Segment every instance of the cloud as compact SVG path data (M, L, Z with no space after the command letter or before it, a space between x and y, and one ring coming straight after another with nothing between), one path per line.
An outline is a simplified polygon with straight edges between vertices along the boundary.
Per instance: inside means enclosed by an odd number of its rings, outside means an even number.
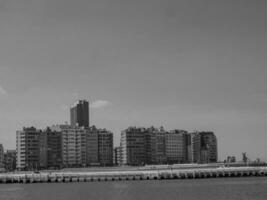
M0 95L7 95L7 91L0 85Z
M99 108L103 108L108 106L112 104L108 101L104 100L95 100L97 101L93 101L90 106L90 108L95 108L95 109Z

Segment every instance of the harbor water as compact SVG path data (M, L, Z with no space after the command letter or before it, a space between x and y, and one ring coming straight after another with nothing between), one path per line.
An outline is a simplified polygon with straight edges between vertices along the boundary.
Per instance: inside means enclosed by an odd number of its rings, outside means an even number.
M126 181L104 182L63 183L52 183L30 184L0 184L0 200L65 200L102 200L106 199L111 200L162 200L173 200L177 199L184 200L244 200L267 200L267 177L240 177L238 178L220 178L198 179L169 180L139 181Z

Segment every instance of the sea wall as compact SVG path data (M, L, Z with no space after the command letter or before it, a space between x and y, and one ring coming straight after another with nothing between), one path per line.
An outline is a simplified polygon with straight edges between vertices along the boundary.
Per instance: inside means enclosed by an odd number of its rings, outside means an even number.
M86 172L64 172L60 171L56 172L25 173L18 173L0 174L0 183L45 183L78 182L107 181L113 181L148 180L177 179L186 179L209 178L232 177L262 176L267 176L267 167L233 167L225 168L221 168L195 169L176 169L154 170L140 170L124 171L120 171Z

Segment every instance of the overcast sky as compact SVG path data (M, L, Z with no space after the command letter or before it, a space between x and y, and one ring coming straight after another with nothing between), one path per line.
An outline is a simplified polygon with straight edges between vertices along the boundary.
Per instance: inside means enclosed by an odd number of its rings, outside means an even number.
M251 159L261 158L267 161L267 16L267 0L114 0L0 0L0 141L6 149L15 148L15 131L25 126L34 126L41 128L69 120L69 107L76 99L87 99L91 102L90 123L113 131L115 135L115 143L118 144L120 131L132 125L149 127L153 125L157 127L163 125L165 129L208 130L214 131L218 138L219 158L223 160L226 155L235 155L240 158L242 152L246 152Z

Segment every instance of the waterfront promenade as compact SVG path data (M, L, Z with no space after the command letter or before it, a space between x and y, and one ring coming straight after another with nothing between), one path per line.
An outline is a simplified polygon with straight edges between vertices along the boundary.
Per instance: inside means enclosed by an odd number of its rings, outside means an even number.
M0 183L44 183L77 182L109 181L151 180L174 179L186 179L209 178L232 177L262 176L267 176L267 167L229 167L207 168L157 168L159 169L148 167L150 168L142 167L140 168L125 168L125 170L114 170L92 171L93 170L85 171L87 170L81 171L55 171L51 172L43 171L36 173L32 172L28 172L10 173L0 174Z

